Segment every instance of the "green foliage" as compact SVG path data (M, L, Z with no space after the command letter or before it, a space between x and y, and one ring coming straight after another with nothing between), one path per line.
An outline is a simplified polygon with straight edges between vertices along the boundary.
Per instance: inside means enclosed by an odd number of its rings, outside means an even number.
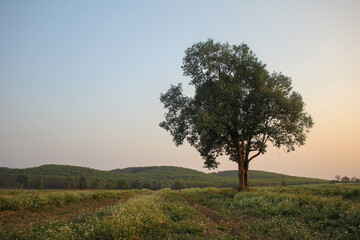
M52 207L61 206L90 199L97 199L97 200L109 198L121 198L122 195L136 196L136 195L148 193L149 192L144 190L130 191L107 191L103 190L97 191L81 190L83 191L51 190L0 190L0 211L10 210L13 211L22 211L26 210L35 211L43 209L45 207Z
M195 86L195 95L191 97L183 96L181 84L171 87L165 94L161 94L160 99L167 111L164 121L159 126L170 132L176 145L181 145L186 140L199 151L204 160L205 166L210 169L218 167L217 157L224 154L229 155L231 160L237 162L242 169L239 173L247 184L246 175L249 163L253 158L265 153L269 142L278 147L285 146L289 152L295 150L295 146L304 144L308 130L313 124L312 117L305 112L304 103L300 94L292 90L291 79L279 73L269 73L265 66L255 55L246 44L234 45L215 43L210 38L208 41L195 44L187 49L183 62L182 68L185 76L192 78L189 84Z
M101 179L98 177L97 177L92 181L91 186L93 189L100 189L101 187Z
M31 179L30 175L26 174L21 174L23 175L18 175L16 181L19 185L20 184L22 190L24 188L22 187L28 188L30 185L30 179Z
M115 179L111 178L109 179L108 179L106 184L105 187L107 189L115 189Z
M249 174L252 179L274 179L285 178L290 177L287 175L270 172L262 171L258 170L254 171L249 170ZM219 176L235 178L238 178L238 171L234 170L230 170L226 171L220 171L216 173L211 173L211 174Z
M322 184L329 183L329 181L320 179L312 178L298 177L275 173L256 170L249 170L249 177L251 181L249 186L273 186L282 185L283 182L286 182L287 185L294 185L315 184ZM231 171L220 171L216 173L211 173L212 175L221 176L226 178L230 178L237 181L238 179L238 171L233 170Z
M88 181L87 177L83 176L82 176L79 181L79 189L80 189L82 190L87 188L88 186Z
M234 220L247 223L245 227L261 235L276 239L358 239L360 232L359 226L360 222L359 214L360 210L360 197L359 193L360 189L360 185L323 185L321 186L307 186L264 188L255 188L245 192L238 193L227 190L209 189L202 189L184 190L183 193L191 198L204 204L209 207L222 213L224 217Z
M139 180L135 179L137 180L134 180L131 186L132 189L140 189L141 188L141 184Z
M179 167L157 166L155 167L146 167L118 169L110 171L102 171L97 175L97 170L93 170L93 174L86 175L91 188L94 189L99 189L103 187L107 184L107 180L102 183L102 179L116 179L116 180L127 179L129 184L137 179L142 183L151 183L151 188L155 190L163 188L171 188L177 179L182 179L187 187L235 187L238 180L237 171L229 171L207 174L203 172ZM53 189L59 189L64 188L64 183L68 175L61 175L65 172L50 172L56 168L53 167L47 171L47 175L40 175L44 172L43 165L42 167L27 169L18 169L0 168L0 179L2 179L3 184L2 188L14 188L15 185L20 186L16 182L17 176L23 174L32 174L32 178L37 179L41 177L45 179L46 188ZM324 180L307 178L293 177L285 175L261 171L249 170L249 176L251 181L250 186L271 186L280 185L284 179L288 185L328 183ZM68 172L78 171L78 173L84 173L88 172L88 168L75 167L69 166L63 166L59 169L68 169ZM79 175L76 179L80 179ZM119 184L115 187L119 188Z
M0 228L0 239L7 239L182 239L325 239L359 239L360 233L360 185L354 184L328 185L315 186L301 186L262 188L252 188L240 193L233 189L203 188L195 188L176 191L165 189L157 191L141 190L91 191L87 190L77 191L0 190L0 211L14 211L13 215L20 214L32 214L31 212L44 211L53 206L62 206L97 199L116 198L120 200L114 206L106 207L91 213L80 212L67 219L49 220L45 221L40 224L31 224L24 227L21 222L12 229L6 228Z
M38 177L36 181L36 189L41 189L39 190L44 189L44 178L42 177Z
M65 179L63 187L66 189L71 189L76 188L76 182L74 177L72 176L70 176Z
M199 239L203 238L204 226L195 215L196 211L178 196L174 198L167 198L167 192L160 192L134 197L125 202L121 202L114 206L102 209L94 214L86 215L81 214L67 221L59 222L50 222L40 226L27 229L16 229L16 231L5 233L0 230L0 235L7 239L14 239L18 238L25 239ZM122 194L126 191L116 191Z
M147 182L143 184L142 188L149 189L151 188L151 184Z
M176 180L172 188L172 189L176 190L185 189L186 187L186 186L183 180L181 179L177 179L179 180Z
M122 180L118 180L117 188L120 189L125 190L130 188L128 187L130 187L127 179L120 179Z

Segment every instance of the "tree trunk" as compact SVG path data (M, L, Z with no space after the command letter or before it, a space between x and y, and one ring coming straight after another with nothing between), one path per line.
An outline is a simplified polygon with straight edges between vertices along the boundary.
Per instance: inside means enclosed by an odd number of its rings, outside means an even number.
M248 174L249 162L246 158L245 160L244 165L244 185L245 189L247 189L249 184L249 176Z
M238 190L241 191L245 189L245 185L244 172L243 164L239 161L238 163L238 167L239 173L238 171L239 183Z
M238 172L239 180L239 184L238 189L239 191L246 190L248 187L249 183L248 166L248 162L246 165L246 163L244 164L238 163L239 173Z
M239 182L238 191L242 191L247 189L248 187L248 163L245 158L244 155L244 143L242 142L243 143L238 142L236 149L237 150L238 164L238 171Z

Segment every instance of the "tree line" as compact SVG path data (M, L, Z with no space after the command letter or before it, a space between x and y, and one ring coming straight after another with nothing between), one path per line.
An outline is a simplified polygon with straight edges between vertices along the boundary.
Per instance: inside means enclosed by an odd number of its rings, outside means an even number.
M153 181L153 183L146 181L141 182L141 181L137 179L130 181L127 179L121 179L117 180L112 178L104 180L98 177L91 179L85 176L81 176L79 180L76 180L74 176L69 176L62 180L61 189L78 189L82 190L87 189L117 189L121 190L136 189L146 189L157 190L163 188L165 185L157 181ZM25 189L41 189L52 188L45 185L44 177L35 177L35 181L31 184L31 176L27 174L22 174L17 176L16 181L16 188ZM188 187L182 179L177 179L171 186L172 189L183 189ZM165 187L170 187L167 183Z
M39 167L24 169L20 169L0 168L0 188L9 189L20 188L33 189L128 189L147 188L152 190L156 190L164 188L176 188L175 183L178 179L187 188L200 187L220 187L222 188L235 187L237 183L237 171L228 171L209 174L191 169L165 166L141 167L129 168L104 171L82 167L58 165L45 165ZM250 170L249 175L252 180L249 186L272 186L281 185L282 181L286 181L286 185L313 184L321 184L328 183L329 181L318 179L304 178L254 170Z
M350 178L347 176L345 176L341 177L340 175L336 175L335 178L335 180L332 180L331 183L360 183L360 179L356 177L352 177Z

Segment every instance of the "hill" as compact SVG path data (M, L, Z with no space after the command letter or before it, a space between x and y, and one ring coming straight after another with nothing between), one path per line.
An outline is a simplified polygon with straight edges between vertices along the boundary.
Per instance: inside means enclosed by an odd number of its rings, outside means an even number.
M249 170L251 174L250 174L252 179L258 179L277 178L287 178L292 176L281 174L270 172L263 171L257 170ZM235 170L230 170L226 171L221 171L214 173L210 173L213 175L215 175L225 177L237 178L237 171Z
M35 188L38 179L42 178L44 181L45 188L52 189L59 189L64 188L64 184L67 178L73 177L78 185L79 179L83 176L87 177L90 187L97 177L101 180L100 188L116 188L119 181L123 180L127 181L130 187L137 181L140 182L140 187L150 188L154 190L158 189L171 187L177 179L182 179L187 187L236 187L238 182L236 171L224 171L209 174L199 171L180 167L164 166L140 167L133 167L121 169L117 169L106 171L83 167L64 165L43 165L39 167L20 169L0 168L0 188L18 188L19 184L16 181L17 176L25 174L31 176L30 188ZM271 186L283 184L297 185L300 184L308 184L325 183L328 181L317 179L295 177L262 171L250 170L250 186Z
M319 179L313 178L299 177L276 173L258 170L249 170L249 178L252 186L262 186L281 185L279 184L286 185L291 185L312 184L326 183L330 181ZM211 173L212 175L219 176L227 178L236 179L238 178L237 171L233 170L228 171L220 171L216 173Z

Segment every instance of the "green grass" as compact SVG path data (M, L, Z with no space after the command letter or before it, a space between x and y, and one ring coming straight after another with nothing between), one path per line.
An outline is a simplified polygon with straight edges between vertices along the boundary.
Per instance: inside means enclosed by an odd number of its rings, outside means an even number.
M286 187L260 188L253 188L246 192L238 193L232 190L225 190L221 191L217 189L193 190L184 191L184 194L188 195L207 206L219 212L226 218L244 222L244 226L251 231L264 236L268 235L278 239L360 239L360 185L326 185L321 186L308 186Z
M198 221L195 210L185 202L173 195L169 189L135 197L126 202L120 202L114 206L105 208L93 214L79 214L67 221L56 221L47 223L40 226L14 230L6 232L0 232L0 239L198 239L202 237L204 227L202 223Z
M143 190L133 190L123 191L109 190L105 191L105 190L94 191L88 190L84 191L62 190L4 190L0 190L0 211L9 210L15 211L24 210L40 210L46 207L62 206L83 201L90 199L101 200L99 199L113 198L120 198L125 195L128 197L133 197L137 195L147 193L151 190Z
M7 204L13 200L13 204L0 210L3 215L12 211L21 213L25 217L33 211L42 212L45 206L56 206L60 200L64 206L97 196L101 199L128 196L128 200L119 201L112 206L99 209L95 211L82 211L74 212L70 218L57 218L37 224L27 222L27 225L15 225L18 227L0 229L0 239L269 239L360 239L360 185L352 184L346 185L291 186L285 187L265 187L251 188L247 191L240 193L232 189L204 188L197 188L175 191L168 189L156 191L143 190L133 191L18 191L9 190L0 192L0 197L7 200ZM10 207L19 204L19 208ZM39 199L49 199L40 201Z

